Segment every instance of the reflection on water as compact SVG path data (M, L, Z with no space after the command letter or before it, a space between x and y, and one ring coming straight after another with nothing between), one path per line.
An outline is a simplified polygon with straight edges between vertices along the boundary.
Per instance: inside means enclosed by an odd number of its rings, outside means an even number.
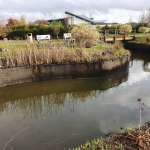
M27 113L24 115L28 114L28 116L33 115L33 113L40 115L45 114L43 111L48 112L57 112L61 111L61 108L63 108L66 102L74 105L74 106L78 104L79 102L83 102L95 96L98 91L99 95L102 91L103 92L108 89L119 85L121 83L126 81L128 76L128 66L125 66L124 68L114 72L113 74L108 74L108 75L104 77L104 76L97 78L84 79L70 80L60 80L50 81L39 83L28 84L23 86L22 85L11 87L1 88L0 93L0 112L7 111L15 111L18 109L22 110Z
M133 61L131 61L129 71L127 66L120 70L113 73L108 73L108 75L104 77L86 79L68 80L58 80L38 83L21 85L12 87L0 88L0 149L11 150L9 149L20 150L45 150L56 149L60 150L68 148L84 142L92 138L103 136L111 132L119 131L120 127L132 127L138 125L138 105L136 99L140 97L143 99L146 106L143 113L143 122L150 120L150 92L149 94L150 86L150 73L144 68L150 61L149 57L140 54L138 55L133 55Z
M144 55L140 53L142 52L137 52L136 54L133 54L133 58L140 59L142 59L143 63L143 67L142 65L144 72L150 72L150 57L149 53L144 54Z
M24 117L39 117L47 116L50 114L54 113L54 114L62 112L63 109L65 104L68 103L71 105L76 106L82 102L86 101L87 99L95 96L96 92L97 91L88 91L90 92L65 93L60 93L56 94L56 93L48 95L40 96L36 96L23 99L17 99L16 101L12 101L2 104L1 103L0 112L7 112L11 113L16 112L21 112Z

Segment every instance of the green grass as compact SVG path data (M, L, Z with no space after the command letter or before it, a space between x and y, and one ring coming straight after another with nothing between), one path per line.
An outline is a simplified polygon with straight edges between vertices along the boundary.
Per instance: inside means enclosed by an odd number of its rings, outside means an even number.
M150 33L135 33L135 35L137 38L140 37L150 36Z
M19 48L26 48L27 44L27 42L25 41L0 41L0 48L10 49L13 50Z
M16 50L21 49L25 49L29 47L31 47L39 44L37 43L39 42L35 41L34 42L33 44L29 43L26 41L0 41L0 48L3 48L13 50L18 49ZM38 45L43 46L55 45L63 46L65 47L63 40L54 40L50 41L44 41L40 42L40 44ZM86 50L104 50L109 48L109 45L107 44L98 44L90 48L83 48L82 49ZM71 50L73 50L80 49L82 48L80 48L78 47L67 47L65 48Z
M21 41L14 40L16 41L11 40L9 41L0 41L0 48L4 48L10 50L14 50L25 49L35 47L45 47L43 48L53 46L59 47L57 46L61 47L65 47L65 49L70 50L75 50L80 49L90 51L104 51L110 49L110 47L113 47L111 46L113 45L104 43L102 44L98 44L90 48L86 48L74 47L66 47L63 41L64 40L58 40L46 41L42 41L39 43L36 41L33 42L35 43L30 43L26 41L20 40Z
M150 33L137 33L135 34L136 40L134 40L138 43L150 44Z
M37 45L38 43L39 42L35 41L32 43L30 43L24 40L19 40L21 41L17 40L10 40L8 41L0 41L0 48L11 49L9 50L20 49L26 49L26 48L31 46L32 48L33 45ZM44 41L40 42L40 45L44 45L55 44L63 44L63 41L61 40L53 40L51 41Z

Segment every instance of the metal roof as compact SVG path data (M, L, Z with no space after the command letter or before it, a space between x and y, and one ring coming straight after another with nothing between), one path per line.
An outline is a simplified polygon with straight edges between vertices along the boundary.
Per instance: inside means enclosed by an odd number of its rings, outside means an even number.
M79 19L83 20L92 24L92 25L105 24L103 21L95 21L92 19L85 16L76 15L76 14L66 11L65 14L67 14L75 17Z

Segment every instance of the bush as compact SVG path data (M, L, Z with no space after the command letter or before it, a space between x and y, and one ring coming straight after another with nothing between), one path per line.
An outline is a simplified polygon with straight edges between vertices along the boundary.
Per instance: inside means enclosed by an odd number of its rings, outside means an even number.
M26 38L27 33L29 33L29 29L28 26L17 26L19 27L12 28L9 32L7 37L10 39L16 40L17 39L21 39L19 40L23 39L22 40Z
M77 46L82 47L90 48L91 47L95 45L98 41L100 37L100 36L96 29L90 26L86 25L78 25L80 26L76 26L72 29L71 33L72 31L72 35L74 39L75 38Z
M132 26L129 24L122 24L124 25L120 25L119 29L121 33L123 33L128 34L132 32Z
M142 26L140 28L139 26L138 32L141 33L146 33L150 32L150 28Z
M9 31L8 28L4 27L6 26L1 26L0 24L0 39L5 39L3 38L7 37Z

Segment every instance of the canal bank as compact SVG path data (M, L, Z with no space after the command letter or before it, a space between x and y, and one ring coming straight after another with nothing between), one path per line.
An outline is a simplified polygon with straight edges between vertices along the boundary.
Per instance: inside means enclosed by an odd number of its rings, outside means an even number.
M129 49L130 51L141 52L149 52L150 54L150 44L149 43L145 43L134 41L124 41L123 44L125 49Z
M102 150L100 149L107 150L149 150L150 146L150 140L149 142L150 136L150 122L146 122L142 127L134 129L124 129L126 130L121 132L123 133L114 133L103 139L96 139L86 143L86 144L72 150Z
M19 84L33 82L48 80L53 79L72 78L92 77L102 75L115 71L127 65L129 65L128 64L130 60L130 55L126 56L115 58L108 60L103 60L98 62L86 63L80 63L62 64L42 65L38 65L30 67L21 67L5 68L1 68L0 71L0 87L2 87Z
M104 137L110 133L120 132L120 127L125 128L138 128L138 106L137 99L141 98L146 106L143 113L142 119L143 123L149 121L150 111L150 105L149 101L150 93L150 72L145 71L143 66L144 62L150 63L150 56L144 53L139 53L138 56L133 51L129 67L128 73L118 71L118 74L112 74L106 78L96 77L98 78L93 78L61 80L52 80L44 82L39 82L7 87L0 89L0 134L1 132L0 141L0 149L2 149L10 138L16 135L15 140L7 145L7 149L24 150L34 150L32 149L41 150L41 149L48 150L52 149L59 150L73 148L85 143L86 141L90 141L95 138ZM127 74L124 77L123 74Z
M88 78L68 79L66 80L62 79L56 80L52 80L40 82L40 87L38 82L30 83L23 84L19 85L4 87L0 89L0 102L7 101L9 101L11 96L11 99L22 99L22 98L38 96L47 95L57 92L57 93L76 92L84 91L97 90L106 90L115 86L117 86L123 82L126 82L128 77L129 70L129 66L127 64L119 69L116 70L111 73L107 73L104 77L104 75L92 78ZM64 85L62 86L59 85ZM87 81L88 79L88 83Z

